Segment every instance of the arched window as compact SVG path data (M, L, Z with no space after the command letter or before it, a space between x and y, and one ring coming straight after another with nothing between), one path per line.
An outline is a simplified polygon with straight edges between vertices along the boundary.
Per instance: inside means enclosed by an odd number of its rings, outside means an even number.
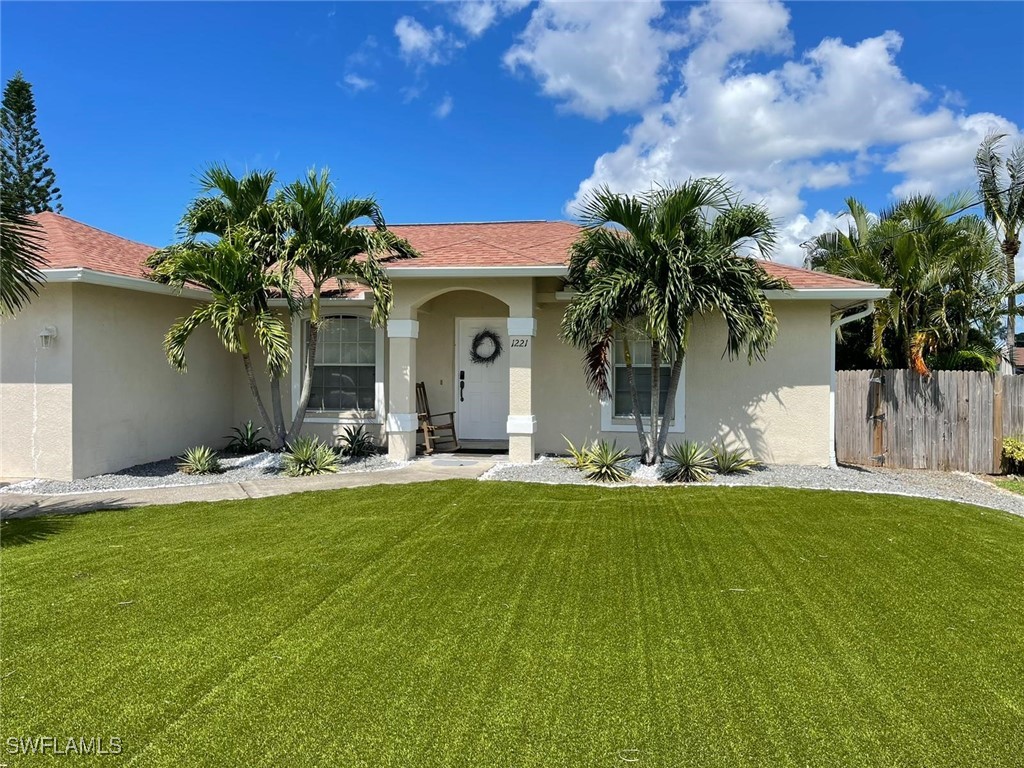
M324 411L373 411L375 407L375 373L377 334L366 317L346 315L328 317L320 328L314 365L309 409Z

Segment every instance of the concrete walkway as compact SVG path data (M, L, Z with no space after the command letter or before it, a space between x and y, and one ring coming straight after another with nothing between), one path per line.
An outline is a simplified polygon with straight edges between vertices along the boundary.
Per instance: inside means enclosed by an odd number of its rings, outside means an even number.
M259 498L305 492L390 484L402 484L440 480L478 478L496 463L491 457L457 456L450 455L436 458L420 458L405 466L394 469L362 472L347 472L304 478L277 476L241 482L204 484L55 495L25 494L0 494L0 519L11 519L47 515L75 514L99 510L126 509L140 506Z

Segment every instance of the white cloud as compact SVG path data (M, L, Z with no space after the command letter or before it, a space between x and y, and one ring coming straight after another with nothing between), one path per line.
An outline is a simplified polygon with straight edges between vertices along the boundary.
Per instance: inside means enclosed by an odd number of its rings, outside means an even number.
M802 266L806 254L803 244L820 234L838 229L844 232L848 231L849 223L841 213L833 213L818 209L813 218L809 218L803 213L798 214L781 224L777 233L777 242L773 258L785 263Z
M372 79L366 78L354 73L350 73L344 76L342 85L352 91L357 93L366 90L375 86L377 84Z
M429 29L411 16L402 16L395 25L394 32L399 41L400 53L407 62L418 65L435 65L447 62L454 48L461 47L461 43L455 40L439 25Z
M471 37L479 37L503 16L511 15L529 4L530 0L474 0L470 2L459 2L454 4L454 19Z
M619 6L590 6L577 26L550 9L535 11L521 44L507 55L513 65L527 64L546 92L576 110L599 118L611 110L637 109L639 116L619 148L597 157L592 174L581 183L569 212L587 191L602 183L626 192L703 175L725 175L743 191L748 201L763 201L783 223L778 257L794 264L803 261L799 243L835 224L835 216L822 210L807 218L805 191L842 188L880 169L899 175L892 188L894 196L920 190L941 195L973 184L972 156L984 134L993 127L1020 137L1019 128L997 114L956 112L903 74L896 60L904 40L895 30L856 42L827 38L806 52L793 55L788 11L775 0L756 2L714 2L689 10L681 33L689 50L679 65L683 82L663 103L648 104L658 91L665 60L675 42L657 42L661 33L650 24L661 15L660 9L622 14ZM608 28L623 32L624 42L612 57L588 46ZM620 65L636 55L646 59L646 67ZM769 64L753 67L748 57L770 55ZM634 51L633 40L654 36ZM565 46L561 51L550 47L557 39ZM635 76L633 91L626 71ZM580 50L566 43L578 39Z
M452 111L454 104L452 97L447 93L442 100L437 105L434 110L434 115L439 119L445 119Z
M683 45L683 36L657 24L665 12L661 2L595 3L545 2L536 7L518 43L505 54L504 63L513 71L527 70L540 82L544 94L559 100L566 109L600 119L613 112L627 112L646 107L659 96L669 53Z
M914 193L943 195L948 192L976 186L973 160L979 145L988 133L993 132L1015 134L1017 130L1015 125L1001 116L989 113L958 116L949 129L938 134L907 143L900 147L885 166L886 171L904 174L904 180L892 188L895 196L906 196Z

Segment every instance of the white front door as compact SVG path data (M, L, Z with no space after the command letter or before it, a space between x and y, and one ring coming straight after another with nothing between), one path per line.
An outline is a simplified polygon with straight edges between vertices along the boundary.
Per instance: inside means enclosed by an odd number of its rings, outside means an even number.
M456 341L455 402L457 434L460 440L507 440L507 420L509 412L509 343L507 331L507 318L456 318ZM489 334L498 339L497 350Z

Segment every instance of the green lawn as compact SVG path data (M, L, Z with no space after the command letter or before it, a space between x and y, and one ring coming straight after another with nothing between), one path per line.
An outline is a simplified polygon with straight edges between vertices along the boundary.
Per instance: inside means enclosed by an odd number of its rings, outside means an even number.
M102 766L663 766L1019 766L1024 752L1024 519L980 508L899 497L765 489L609 489L453 481L2 523L1 736L120 736L124 752L91 760ZM11 766L57 763L2 755ZM61 765L88 765L89 759L67 756Z
M1009 480L1009 479L995 481L997 485L1007 490L1020 494L1024 494L1024 480L1018 479Z

